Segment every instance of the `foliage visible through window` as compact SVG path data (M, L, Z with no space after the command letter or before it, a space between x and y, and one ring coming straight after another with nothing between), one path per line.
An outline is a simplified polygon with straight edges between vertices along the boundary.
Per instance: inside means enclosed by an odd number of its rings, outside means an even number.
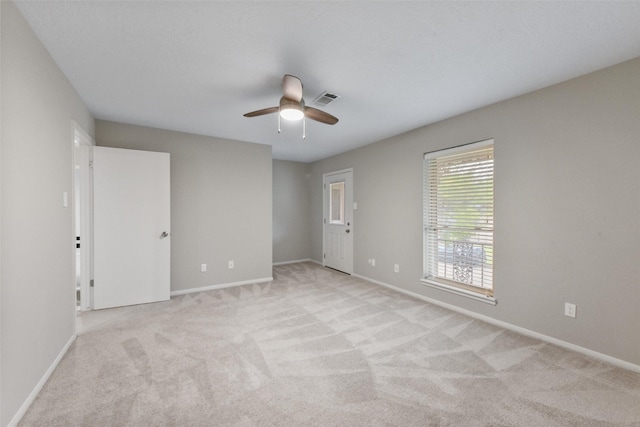
M451 286L489 296L493 295L493 188L494 161L493 156L493 141L489 140L451 149L425 154L424 167L424 241L425 280Z

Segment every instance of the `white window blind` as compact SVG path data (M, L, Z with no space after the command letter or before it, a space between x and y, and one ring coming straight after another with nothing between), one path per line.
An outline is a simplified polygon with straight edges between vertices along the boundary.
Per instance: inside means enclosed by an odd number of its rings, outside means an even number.
M424 250L425 280L451 287L473 292L486 296L493 296L493 199L493 178L494 172L493 139L455 148L424 154Z

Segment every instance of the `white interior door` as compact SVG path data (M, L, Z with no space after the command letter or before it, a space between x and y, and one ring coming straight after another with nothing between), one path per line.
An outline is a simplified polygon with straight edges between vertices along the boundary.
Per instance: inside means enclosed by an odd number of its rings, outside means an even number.
M168 153L162 153L102 147L94 147L93 155L94 209L94 273L93 308L98 309L168 300L170 295L170 157Z
M323 175L324 199L324 265L349 274L353 274L353 170L347 170Z

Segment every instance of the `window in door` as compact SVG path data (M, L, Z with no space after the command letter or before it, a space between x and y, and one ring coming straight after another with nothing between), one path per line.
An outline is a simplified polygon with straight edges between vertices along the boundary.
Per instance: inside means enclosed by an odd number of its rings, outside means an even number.
M344 217L345 209L344 205L345 199L345 181L335 182L330 184L330 224L344 225L345 221Z

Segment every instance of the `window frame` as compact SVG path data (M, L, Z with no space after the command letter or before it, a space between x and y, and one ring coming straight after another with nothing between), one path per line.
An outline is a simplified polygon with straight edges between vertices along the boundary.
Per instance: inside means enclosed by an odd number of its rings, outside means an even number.
M431 187L431 182L429 178L429 162L434 159L445 158L476 151L485 150L490 146L492 151L492 193L491 204L492 208L490 233L491 237L491 247L493 252L495 230L494 225L495 185L495 142L493 138L449 148L425 153L423 157L423 272L421 283L427 286L466 297L493 305L497 304L494 294L494 288L493 275L495 267L492 251L491 266L491 288L485 288L431 275L429 274L434 267L433 263L438 261L433 258L439 256L439 249L433 255L433 248L429 248L430 223L429 210ZM484 255L484 244L481 251ZM485 264L483 260L483 269ZM472 245L472 253L474 248Z

